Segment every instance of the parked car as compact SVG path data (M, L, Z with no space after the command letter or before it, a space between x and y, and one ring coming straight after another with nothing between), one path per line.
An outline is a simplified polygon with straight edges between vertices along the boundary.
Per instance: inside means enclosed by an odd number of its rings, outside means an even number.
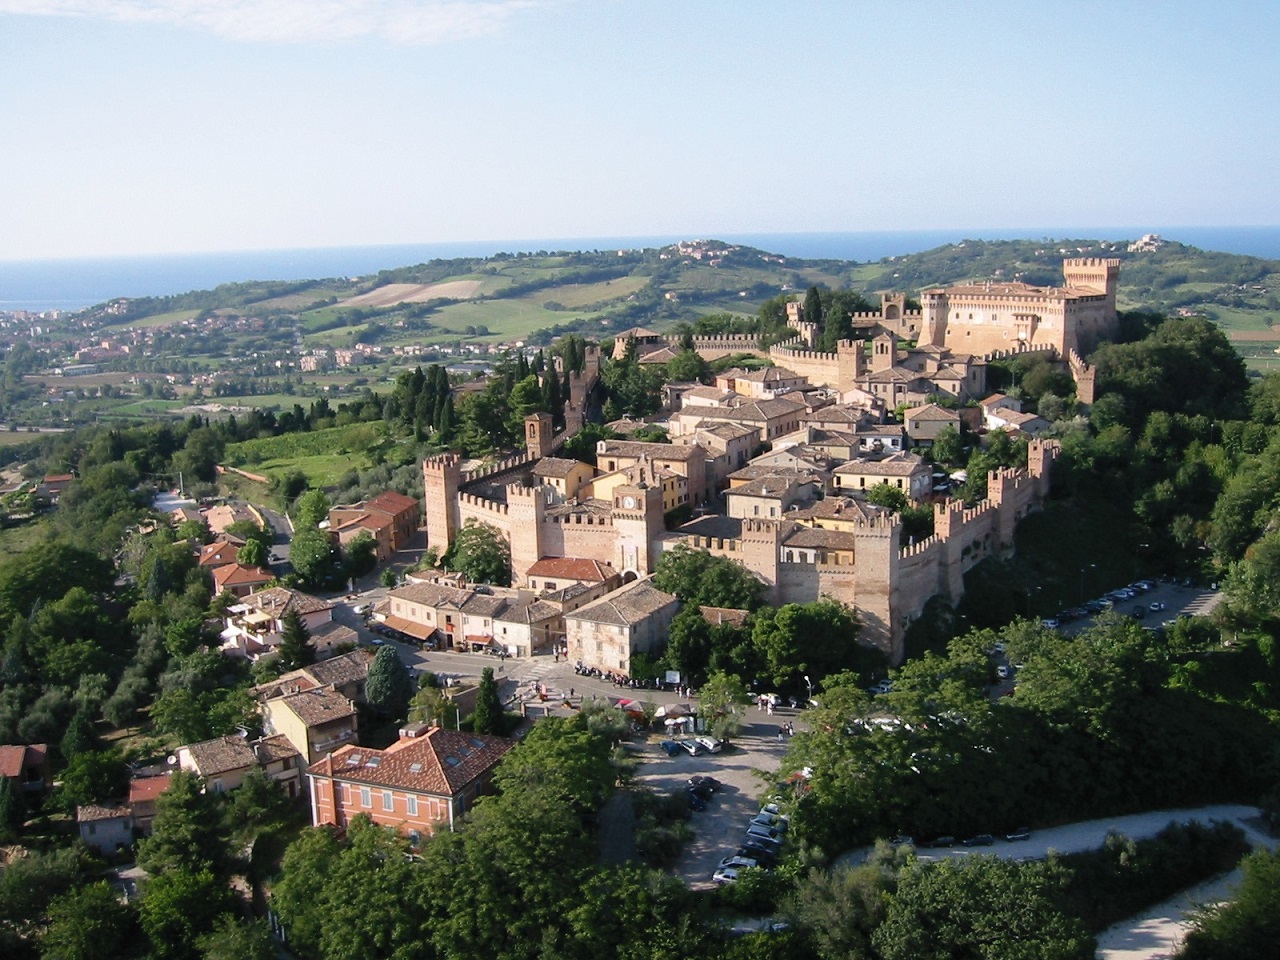
M714 791L718 791L723 788L721 782L712 776L704 775L696 775L689 778L687 782L688 786L705 786Z
M747 826L747 837L752 837L779 845L783 842L782 831L772 827L752 822Z
M705 785L687 785L685 789L689 793L699 798L705 802L710 800L713 794L713 790Z
M1021 841L1029 839L1031 832L1029 827L1019 827L1005 834L1005 840L1009 842Z
M1045 618L1040 621L1042 626L1048 629L1055 629L1059 627L1059 621L1055 618Z
M691 791L686 791L686 799L691 809L696 812L706 811L708 805L707 800Z
M956 842L955 837L949 835L946 835L935 838L929 846L936 848L950 847L955 845Z
M718 865L718 869L744 869L755 868L759 866L758 862L754 859L740 856L730 856L722 859Z
M687 751L692 756L696 756L703 750L702 746L697 740L689 739L676 741L680 747Z
M773 866L776 860L776 848L771 845L751 840L747 840L742 843L736 851L736 856L743 857L756 860L762 867L767 869Z
M723 741L707 736L702 736L695 738L696 742L709 752L713 754L721 752L724 744Z
M671 740L664 740L660 742L659 747L669 756L675 756L682 750L681 746L677 741Z
M906 835L897 835L889 839L890 845L896 848L903 846L914 846L915 844L913 837Z
M790 823L787 818L764 813L756 815L750 822L753 824L760 825L771 828L781 833L785 833Z
M996 671L997 677L1002 680L1008 678L1010 674L1008 666L1002 664L997 666Z
M1149 605L1148 609L1152 612L1159 612L1166 609L1165 603L1157 601L1152 601Z
M990 846L994 844L994 837L990 834L982 834L962 840L962 845L967 847Z
M736 882L739 878L739 874L737 868L727 867L717 869L713 875L713 881L718 884L722 884Z

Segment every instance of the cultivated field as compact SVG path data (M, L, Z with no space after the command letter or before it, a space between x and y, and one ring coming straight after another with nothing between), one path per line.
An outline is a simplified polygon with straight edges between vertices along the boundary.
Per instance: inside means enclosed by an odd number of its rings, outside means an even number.
M454 280L431 284L411 284L399 283L386 285L343 301L342 307L378 307L391 306L402 303L421 303L436 299L450 299L465 300L474 297L486 283L482 280Z

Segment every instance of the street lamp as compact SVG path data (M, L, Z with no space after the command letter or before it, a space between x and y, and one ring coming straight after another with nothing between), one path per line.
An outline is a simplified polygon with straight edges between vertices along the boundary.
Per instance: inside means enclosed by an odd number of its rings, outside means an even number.
M812 684L809 676L806 674L803 678L806 684L808 692L808 699L811 704L812 700Z

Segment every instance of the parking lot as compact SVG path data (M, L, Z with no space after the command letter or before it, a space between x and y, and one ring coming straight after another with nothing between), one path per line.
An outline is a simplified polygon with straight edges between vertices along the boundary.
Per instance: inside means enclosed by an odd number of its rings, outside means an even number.
M693 813L690 824L697 835L687 846L674 872L694 887L711 887L713 874L721 858L733 855L744 836L748 822L759 810L768 789L753 770L777 770L787 744L778 740L778 725L804 715L785 709L772 716L758 713L753 706L746 716L744 730L721 753L690 756L682 751L671 758L661 750L656 739L645 745L641 753L644 760L637 778L640 783L658 792L683 791L689 777L700 774L715 777L724 788L715 794L705 811Z

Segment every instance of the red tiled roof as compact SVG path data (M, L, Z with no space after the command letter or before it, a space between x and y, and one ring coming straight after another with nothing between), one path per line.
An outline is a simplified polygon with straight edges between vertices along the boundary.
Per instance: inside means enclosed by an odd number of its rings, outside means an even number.
M135 779L130 782L128 802L131 806L142 802L153 801L168 788L171 782L170 776L167 774L162 776L146 777Z
M202 548L198 561L199 566L217 566L235 563L237 558L238 548L232 544L224 542L215 542L207 545Z
M553 577L583 581L602 582L615 576L616 572L609 564L596 560L568 557L549 557L537 560L527 571L526 577Z
M0 776L8 778L21 778L25 767L43 765L47 754L47 746L43 744L32 744L30 745L8 745L0 746Z
M331 777L336 780L394 788L416 793L447 797L457 796L471 783L494 767L514 744L505 738L433 728L416 737L403 737L385 751L351 745L345 746L314 764L308 770L309 775Z
M250 567L235 562L214 568L213 579L218 592L229 586L244 585L254 585L266 583L274 579L274 574L260 567Z
M392 491L386 491L367 501L365 509L396 515L411 509L417 510L419 505L415 498Z

